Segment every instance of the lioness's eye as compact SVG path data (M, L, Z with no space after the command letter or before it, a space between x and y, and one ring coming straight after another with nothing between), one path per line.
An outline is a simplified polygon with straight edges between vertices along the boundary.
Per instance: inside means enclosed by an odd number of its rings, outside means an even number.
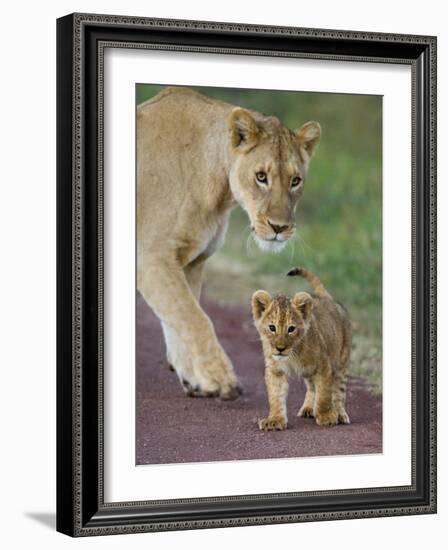
M294 326L289 326L288 329L288 333L290 333L294 332L294 331L296 327Z
M269 325L269 327L268 327L270 331L274 333L276 332L276 328L275 325Z
M257 182L264 184L267 184L267 175L265 172L261 171L259 172L257 172L256 175Z
M298 186L301 183L302 179L300 176L296 175L291 178L291 187L294 188Z

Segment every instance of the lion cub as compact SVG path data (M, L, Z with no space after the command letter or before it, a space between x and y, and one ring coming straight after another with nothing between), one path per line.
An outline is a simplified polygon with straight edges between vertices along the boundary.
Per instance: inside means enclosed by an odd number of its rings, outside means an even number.
M346 311L341 305L334 301L317 276L303 268L294 268L288 272L288 276L300 275L305 278L313 289L313 293L300 292L291 298L281 295L272 298L266 291L260 290L252 295L252 309L255 325L261 338L265 360L265 381L267 389L269 405L269 416L258 423L261 430L284 430L287 426L287 413L286 402L288 390L288 377L294 374L303 375L307 389L306 396L302 406L298 412L298 416L315 418L318 425L329 426L339 423L348 424L350 420L345 409L346 389L351 348L351 324Z

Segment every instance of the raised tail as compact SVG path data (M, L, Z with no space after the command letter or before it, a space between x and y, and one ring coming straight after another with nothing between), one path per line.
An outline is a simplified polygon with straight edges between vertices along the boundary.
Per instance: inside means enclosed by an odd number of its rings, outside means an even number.
M322 297L324 297L332 299L332 296L328 292L324 286L319 278L313 273L304 268L300 267L296 267L287 272L287 276L300 276L306 279L316 295Z

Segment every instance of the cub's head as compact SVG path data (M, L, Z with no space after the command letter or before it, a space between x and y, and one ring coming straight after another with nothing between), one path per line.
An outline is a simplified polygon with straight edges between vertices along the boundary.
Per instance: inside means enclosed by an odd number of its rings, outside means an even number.
M252 295L252 311L255 324L263 343L265 353L273 359L278 361L285 360L289 357L293 349L307 332L313 304L311 296L305 292L299 292L292 298L282 295L272 298L268 292L259 289Z
M230 149L231 166L229 179L232 192L236 200L245 210L249 216L254 237L261 250L280 251L295 232L294 212L303 191L303 185L310 160L320 139L321 129L317 122L308 122L294 132L283 126L277 118L265 116L236 107L229 115Z

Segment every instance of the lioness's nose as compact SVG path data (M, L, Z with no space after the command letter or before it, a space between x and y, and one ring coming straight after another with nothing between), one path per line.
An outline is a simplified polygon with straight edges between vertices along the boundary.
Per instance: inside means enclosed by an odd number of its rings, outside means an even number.
M276 234L277 234L284 232L287 228L288 230L289 226L288 224L284 225L280 225L273 223L269 220L268 221L268 222L271 227Z
M278 345L276 347L277 351L282 352L286 349L286 346L282 346Z

